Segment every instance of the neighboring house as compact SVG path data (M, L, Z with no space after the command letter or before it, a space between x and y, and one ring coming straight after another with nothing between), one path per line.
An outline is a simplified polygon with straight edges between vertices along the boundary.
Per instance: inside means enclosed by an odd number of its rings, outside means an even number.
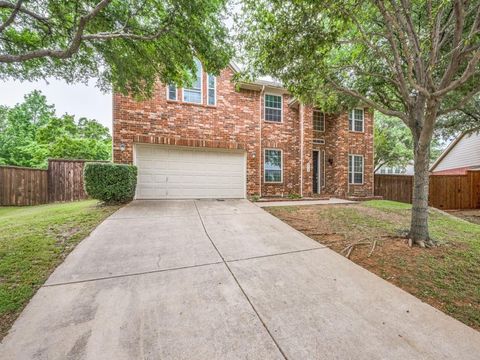
M378 174L382 174L403 175L408 175L410 176L414 174L414 169L413 162L409 163L405 166L398 166L394 167L384 166L380 167L375 173Z
M359 107L341 115L328 115L302 104L291 96L280 84L270 81L233 84L232 77L238 69L233 63L216 77L205 73L198 61L197 66L198 79L191 87L183 89L159 84L152 99L140 102L116 93L113 97L113 157L115 162L138 165L137 199L188 198L240 198L248 196L287 196L291 194L306 196L320 194L341 196L373 196L373 110Z
M432 175L460 175L465 174L468 169L480 169L480 130L472 130L461 134L448 146L434 163L430 169Z

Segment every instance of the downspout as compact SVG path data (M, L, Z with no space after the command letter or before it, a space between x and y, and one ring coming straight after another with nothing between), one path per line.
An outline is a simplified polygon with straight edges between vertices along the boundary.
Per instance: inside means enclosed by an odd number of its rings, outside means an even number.
M301 157L300 166L300 196L303 197L303 173L304 151L304 109L303 104L299 103L300 121L300 159Z
M347 193L345 198L347 198L347 200L350 196L350 182L349 177L350 157L350 153L351 139L351 135L349 127L349 118L348 118L350 115L351 114L347 113L348 116L347 119L348 138L347 143L348 148L347 155ZM353 169L354 164L352 158L352 171ZM352 181L353 179L353 172L352 174Z
M262 197L262 180L263 176L262 171L262 161L263 157L262 148L262 106L263 96L265 88L264 84L260 93L259 110L259 152L258 156L259 162L259 197Z

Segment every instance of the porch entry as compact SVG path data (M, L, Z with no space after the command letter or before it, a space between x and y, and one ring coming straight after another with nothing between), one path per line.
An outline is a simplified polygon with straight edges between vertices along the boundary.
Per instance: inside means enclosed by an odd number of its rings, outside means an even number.
M313 179L313 193L317 194L321 193L324 186L324 160L324 151L318 150L313 150L313 175L312 173Z

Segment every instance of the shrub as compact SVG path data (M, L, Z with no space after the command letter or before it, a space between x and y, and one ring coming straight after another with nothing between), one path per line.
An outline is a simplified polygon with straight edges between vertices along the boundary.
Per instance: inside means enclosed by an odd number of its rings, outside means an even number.
M298 194L294 193L290 193L289 195L288 193L288 198L291 199L298 199L302 198L302 196Z
M254 202L258 202L260 200L260 196L257 194L253 194L251 197L251 201Z
M84 182L85 190L90 197L100 200L106 203L125 203L132 200L135 194L137 178L137 170L136 166L119 164L93 162L91 163L86 163L84 169Z

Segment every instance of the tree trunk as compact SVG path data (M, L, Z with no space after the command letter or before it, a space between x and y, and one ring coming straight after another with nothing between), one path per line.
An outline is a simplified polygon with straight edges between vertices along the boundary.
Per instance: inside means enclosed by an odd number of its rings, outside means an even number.
M423 247L429 242L428 217L428 200L429 170L429 147L415 145L414 162L414 181L413 190L412 209L410 235L409 236L413 242Z
M414 177L412 205L411 224L409 237L413 243L423 247L428 247L436 245L429 236L428 219L429 178L430 147L433 134L433 128L436 117L435 107L428 109L422 122L422 126L418 126L418 122L412 122L417 124L412 131L414 146Z

